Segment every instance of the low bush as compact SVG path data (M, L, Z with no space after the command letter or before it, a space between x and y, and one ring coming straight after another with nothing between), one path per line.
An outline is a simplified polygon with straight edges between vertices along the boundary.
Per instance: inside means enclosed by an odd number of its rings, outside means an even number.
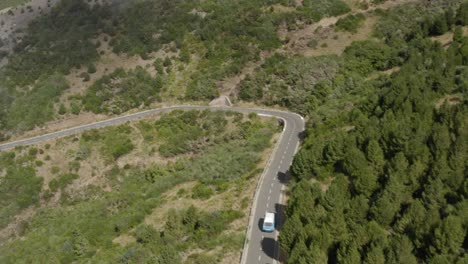
M49 183L49 188L51 192L55 192L60 189L62 189L62 190L74 180L79 178L79 175L70 173L66 174L64 174L59 176L56 178L52 179Z
M82 99L82 103L85 109L97 113L108 113L119 114L142 105L148 105L153 102L159 100L159 93L163 85L162 80L152 77L143 67L138 67L134 70L126 71L120 68L96 81L87 91Z
M338 20L335 25L335 30L338 31L346 31L354 33L357 33L358 29L361 27L364 22L366 18L364 14L360 13L355 15L352 14L345 17Z
M23 209L39 202L39 195L42 189L43 179L36 176L34 168L28 167L22 167L11 164L11 167L7 167L6 175L0 181L0 227L2 228L6 226L15 215Z
M7 112L5 126L10 129L14 130L23 131L31 129L35 126L50 120L54 117L54 100L58 98L69 86L64 77L60 75L52 75L46 78L41 78L33 87L30 91L26 92L14 100L10 108L6 110Z
M206 185L202 183L199 183L193 188L192 193L192 198L196 199L200 199L205 200L210 198L214 193L213 189L209 186L206 186Z

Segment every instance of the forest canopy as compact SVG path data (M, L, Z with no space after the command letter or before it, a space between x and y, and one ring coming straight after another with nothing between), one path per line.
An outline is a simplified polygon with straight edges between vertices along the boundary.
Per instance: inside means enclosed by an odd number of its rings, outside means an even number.
M295 180L287 210L287 220L281 231L279 242L290 263L432 263L463 263L467 262L468 239L467 235L468 157L467 101L463 96L468 91L468 37L455 33L451 43L446 47L428 38L452 30L459 31L459 26L466 25L465 16L468 6L464 4L457 9L452 7L442 12L424 13L415 8L398 9L385 15L378 27L383 43L379 42L350 47L344 54L346 60L360 55L359 65L368 58L370 63L362 69L382 70L398 65L399 70L392 74L369 80L359 88L374 91L358 104L348 111L330 115L323 114L321 119L309 124L304 145L295 158L291 170ZM424 22L407 24L401 21L415 19L406 16L415 13L424 18ZM357 48L370 51L369 53L350 51ZM326 83L332 91L336 80ZM403 42L393 34L404 34ZM364 70L357 73L368 75L370 71Z

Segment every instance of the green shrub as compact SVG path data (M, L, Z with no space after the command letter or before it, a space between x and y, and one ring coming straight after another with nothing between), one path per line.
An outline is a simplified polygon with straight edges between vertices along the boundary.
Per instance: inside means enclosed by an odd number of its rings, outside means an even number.
M353 42L350 46L345 49L346 68L352 71L358 72L362 74L368 74L373 71L378 70L385 70L392 67L394 54L393 50L389 46L384 43L379 42L371 40L361 41Z
M51 173L54 174L56 174L60 172L60 168L56 166L53 166L51 169Z
M161 143L159 149L159 153L165 157L170 157L191 152L195 152L207 145L206 143L196 144L195 143L204 137L225 131L227 123L223 114L210 112L185 111L181 112L173 112L168 115L162 117L155 122L155 126L157 134L161 139Z
M62 115L66 114L67 110L64 104L60 104L58 112L61 116Z
M6 122L6 127L12 129L22 131L30 129L37 125L43 124L45 122L51 120L54 116L54 100L58 98L64 90L66 90L69 86L64 77L60 75L52 75L46 78L42 78L36 83L31 91L16 99L7 111Z
M287 107L296 112L303 113L307 113L308 109L315 105L329 93L326 90L339 70L339 59L332 56L313 57L309 58L299 57L294 57L288 58L282 55L274 55L266 60L262 67L257 70L252 77L248 77L243 80L240 85L239 97L243 100L250 101L256 101L268 105L278 105Z
M153 65L158 74L164 74L165 72L164 73L164 68L162 59L158 58L154 61Z
M71 172L78 172L81 166L80 161L78 160L73 160L75 161L70 161L68 165L70 173Z
M0 186L0 227L6 226L12 218L15 215L23 209L39 202L39 196L42 186L43 179L36 176L34 168L29 167L9 167L6 174L2 179Z
M75 115L78 115L81 111L81 107L80 103L76 101L72 101L70 104L70 112Z
M146 225L139 225L136 229L134 233L135 233L135 237L138 243L145 244L151 243L155 243L158 239L159 238L159 234L153 227Z
M28 152L29 155L35 157L37 155L38 151L38 149L34 147L31 147Z
M308 19L312 21L319 21L321 18L331 16L336 16L344 14L352 10L347 6L345 2L340 0L309 0L303 2L303 7L299 9L300 14Z
M311 39L307 44L308 47L315 49L318 45L318 41L315 39Z
M87 73L92 74L96 72L96 68L94 64L92 63L90 64L88 64L87 69Z
M79 178L79 175L70 173L66 174L64 174L59 176L56 178L52 179L49 183L49 189L52 191L50 192L55 192L60 189L62 190L68 186L74 180Z
M112 73L103 77L95 82L87 91L85 95L81 100L86 110L96 113L111 113L118 114L143 105L147 105L159 99L159 92L163 85L160 79L153 78L146 70L138 66L135 70L131 70L127 72L121 68L117 69Z
M196 81L195 81L190 84L187 89L186 94L187 99L194 100L212 100L220 95L216 84L214 80L208 79L201 79Z
M336 22L335 26L335 30L338 31L347 31L353 33L357 33L358 29L361 27L364 22L366 18L364 14L360 13L355 15L352 14L340 19Z
M192 190L192 198L196 199L200 199L205 200L210 198L214 193L213 189L212 188L201 183L198 183Z
M96 130L87 131L83 133L82 138L83 142L82 144L83 148L89 148L85 146L90 142L99 143L99 148L101 152L107 159L111 160L115 160L122 156L128 154L135 148L129 135L132 130L129 126L119 126L106 129L103 133ZM86 152L89 154L91 150L87 149Z
M172 66L172 63L170 58L168 57L167 56L163 62L163 66L166 67Z

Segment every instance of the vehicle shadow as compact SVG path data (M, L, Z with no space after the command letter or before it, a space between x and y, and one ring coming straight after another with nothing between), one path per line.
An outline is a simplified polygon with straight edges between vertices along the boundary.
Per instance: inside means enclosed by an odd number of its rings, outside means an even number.
M279 243L275 240L273 238L269 238L265 237L262 241L262 251L269 257L278 261L279 259L279 249Z
M263 232L263 226L264 218L259 218L258 222L258 226L259 230Z

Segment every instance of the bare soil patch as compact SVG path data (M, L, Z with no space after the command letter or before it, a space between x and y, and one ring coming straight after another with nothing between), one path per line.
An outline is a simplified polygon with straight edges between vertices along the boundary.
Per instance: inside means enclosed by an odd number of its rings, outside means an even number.
M450 106L460 104L463 100L463 95L461 94L455 94L451 95L448 95L438 100L435 104L436 109L441 109L439 108L446 104Z
M441 43L444 47L447 47L452 43L453 39L453 32L448 32L444 34L439 36L434 37L430 38L434 41L437 41ZM463 36L467 36L468 34L468 26L464 26L463 29Z

